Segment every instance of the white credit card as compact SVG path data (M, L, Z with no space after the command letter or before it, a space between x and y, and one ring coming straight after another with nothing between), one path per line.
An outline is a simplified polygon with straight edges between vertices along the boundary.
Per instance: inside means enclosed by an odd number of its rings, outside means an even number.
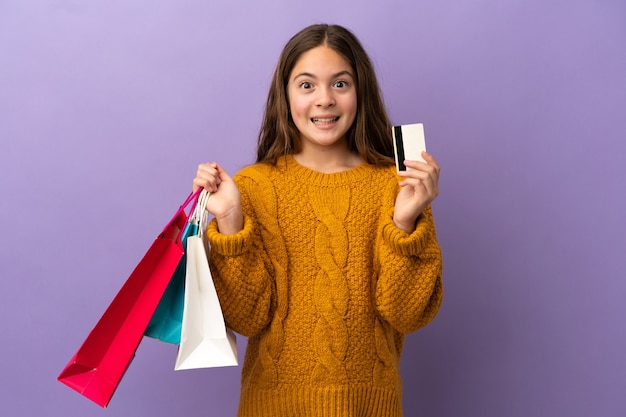
M415 124L393 126L392 131L396 164L398 172L403 171L410 170L411 168L404 166L404 160L415 160L425 162L421 154L422 152L426 150L423 124L419 123Z

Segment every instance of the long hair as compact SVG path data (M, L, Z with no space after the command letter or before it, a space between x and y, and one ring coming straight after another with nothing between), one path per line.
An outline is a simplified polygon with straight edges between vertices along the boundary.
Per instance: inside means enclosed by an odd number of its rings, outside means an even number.
M294 123L290 113L287 86L290 75L300 56L313 48L324 45L334 50L348 62L355 74L357 95L357 110L355 120L347 132L346 137L349 149L368 163L374 165L393 165L393 148L390 124L371 61L358 39L348 29L337 25L318 24L306 27L291 38L285 46L281 54L271 82L262 124L258 137L257 162L267 162L275 165L278 158L284 155L298 153L301 149L301 141L299 132Z

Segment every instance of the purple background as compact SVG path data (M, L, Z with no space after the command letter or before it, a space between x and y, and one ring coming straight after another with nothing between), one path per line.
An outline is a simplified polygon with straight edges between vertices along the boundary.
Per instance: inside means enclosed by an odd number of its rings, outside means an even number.
M268 84L280 50L290 36L311 22L336 22L355 30L374 59L393 123L424 122L428 147L442 165L441 194L434 207L444 259L445 301L438 318L429 327L408 337L402 363L405 415L438 417L565 416L626 416L626 282L625 159L626 144L626 2L594 0L444 1L238 1L174 0L40 1L4 0L0 3L0 210L3 235L1 265L2 360L0 414L8 416L233 416L236 408L240 368L173 372L175 348L146 338L106 412L55 380L154 238L188 192L198 162L218 160L232 173L252 160Z

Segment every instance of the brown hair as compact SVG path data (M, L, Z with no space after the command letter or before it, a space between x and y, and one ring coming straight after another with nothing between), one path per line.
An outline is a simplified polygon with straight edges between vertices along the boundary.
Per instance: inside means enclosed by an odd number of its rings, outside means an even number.
M294 123L290 114L287 91L288 80L292 70L302 54L313 48L324 45L336 51L349 63L355 73L357 94L357 111L355 120L346 134L349 149L360 156L365 161L374 165L393 165L393 148L390 123L383 102L376 76L370 59L358 39L346 28L336 25L317 24L308 26L291 38L282 51L270 87L263 120L258 140L257 162L268 162L274 164L280 156L299 152L301 147L299 132Z

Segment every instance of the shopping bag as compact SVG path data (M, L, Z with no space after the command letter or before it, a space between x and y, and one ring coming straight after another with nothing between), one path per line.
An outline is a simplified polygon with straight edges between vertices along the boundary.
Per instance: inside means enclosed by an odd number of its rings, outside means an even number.
M144 333L144 335L161 341L178 345L180 341L182 322L184 299L184 288L186 265L186 254L184 254L178 265ZM197 234L198 230L197 222L193 221L189 221L183 233L182 242L183 248L186 252L186 242L188 237Z
M199 195L200 190L191 194L157 237L78 350L57 378L61 382L103 407L107 406L131 361L140 342L144 331L183 254L181 235L187 220L184 208Z
M190 236L187 240L187 263L185 287L183 317L181 339L174 370L230 366L238 366L236 339L234 332L226 327L218 297L213 282L206 253L208 248L203 241L203 235L206 225L206 203L209 196L209 192L203 191L200 195L196 209L193 214L199 225L199 233L195 236Z

